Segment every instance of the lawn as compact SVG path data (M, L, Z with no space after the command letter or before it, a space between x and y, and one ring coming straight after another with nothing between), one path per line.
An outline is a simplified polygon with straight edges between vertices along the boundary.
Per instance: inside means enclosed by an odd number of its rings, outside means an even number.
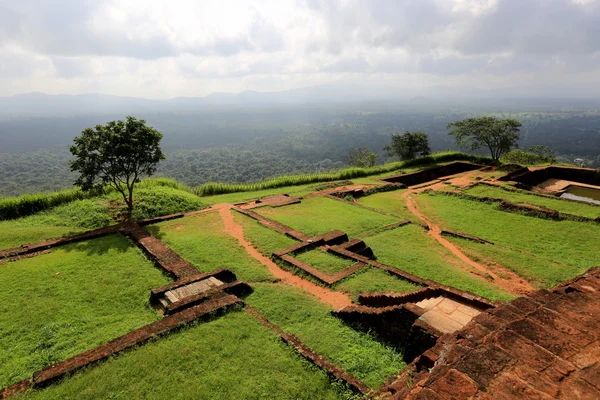
M246 299L247 303L256 308L272 322L284 330L297 336L308 346L373 388L375 388L384 383L385 378L397 373L405 367L401 354L377 341L369 334L356 331L345 324L339 319L331 315L331 309L302 290L283 284L268 284L263 283L254 285L255 291Z
M423 287L393 276L382 270L372 267L368 267L354 274L335 285L335 290L349 293L356 303L359 295L366 292L389 292L406 293L421 289Z
M273 333L244 312L230 312L230 313L213 321L197 324L150 342L140 347L111 358L97 366L91 367L59 383L42 390L27 393L24 398L45 399L83 398L90 399L260 399L268 398L289 399L338 399L350 393L339 390L341 385L331 386L326 374L299 357Z
M398 222L397 218L381 214L325 197L309 197L300 203L277 208L267 207L257 209L258 213L310 235L320 235L336 229L345 232L350 237L378 228Z
M418 220L408 209L406 205L406 200L402 196L406 193L406 189L386 192L378 193L360 198L358 202L363 205L395 215L402 219L414 220Z
M464 194L480 197L489 197L498 198L516 203L528 203L543 206L560 212L592 218L600 217L600 206L596 206L583 203L540 196L533 194L528 194L524 192L514 192L485 185L478 185L464 190Z
M263 226L253 219L237 212L233 211L235 222L241 225L243 229L245 238L260 252L269 258L273 252L285 249L297 243L297 241L285 235Z
M507 300L513 297L485 280L477 277L462 268L458 259L431 237L419 226L411 224L402 227L382 232L364 239L367 245L371 247L379 262L395 267L423 278L432 280L445 285L472 292L484 297L491 299Z
M497 264L514 271L537 287L542 288L550 288L558 283L572 278L580 273L580 269L574 266L545 260L537 257L498 246L478 243L470 240L448 237L449 240L453 242L462 249L464 253L477 262L487 264L492 270Z
M148 305L148 297L151 289L171 282L144 257L140 250L119 234L86 242L82 242L53 249L51 253L7 263L0 264L0 388L28 377L34 372L48 365L95 347L135 329L159 319L159 315Z
M575 274L583 273L587 268L600 264L600 253L598 247L600 236L600 227L597 223L572 221L568 220L556 221L523 215L518 213L506 212L497 209L495 204L488 204L456 197L437 194L424 194L415 197L423 213L431 218L444 228L471 234L514 249L529 252L539 257L578 267Z
M208 272L222 267L226 267L236 274L237 278L246 282L271 281L273 277L265 266L258 261L250 257L236 239L228 235L221 219L217 212L212 211L151 225L147 227L150 232L195 266L202 272Z
M319 248L309 250L292 255L297 259L319 270L328 274L334 274L352 266L356 261L346 259L327 252Z

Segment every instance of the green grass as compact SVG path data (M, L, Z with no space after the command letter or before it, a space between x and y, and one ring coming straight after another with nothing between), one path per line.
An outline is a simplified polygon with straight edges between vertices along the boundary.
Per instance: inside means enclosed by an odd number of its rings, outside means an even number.
M285 249L297 243L297 241L287 236L265 227L260 224L251 218L237 212L233 212L235 222L241 225L243 229L245 238L261 253L269 258L273 252Z
M75 200L26 217L10 220L0 221L0 249L12 248L26 244L34 244L45 240L58 238L117 223L120 214L124 214L126 210L121 195L115 192L111 192L105 196L81 200ZM157 185L148 187L144 186L136 190L135 197L134 219L142 219L205 208L206 204L197 196L175 188Z
M565 213L592 218L600 217L600 207L572 201L563 200L556 198L550 198L522 192L514 192L505 190L500 188L496 188L485 185L478 185L464 190L464 194L480 197L489 197L498 198L510 201L514 203L528 203L542 206Z
M341 282L335 285L335 290L347 292L351 294L353 301L357 302L359 295L366 292L388 292L406 293L421 289L421 287L410 282L395 277L380 269L369 267L357 272Z
M34 372L54 362L73 356L156 320L160 317L148 304L149 290L171 282L143 256L140 250L119 234L53 249L51 253L0 265L0 388L28 377Z
M574 266L561 263L555 263L526 254L517 252L510 249L492 245L482 244L472 241L458 238L448 237L449 240L453 242L458 246L472 259L478 262L486 264L492 269L498 264L515 272L529 281L535 286L541 288L550 288L560 282L570 279L579 273L579 268Z
M154 235L195 266L202 272L208 272L221 267L226 267L236 274L237 278L246 282L267 281L272 281L273 277L265 266L249 256L243 247L232 237L228 235L218 212L207 212L148 226L147 229Z
M358 200L359 204L383 211L397 216L402 219L415 220L419 220L408 209L406 205L406 200L401 197L407 192L404 190L397 190L395 191L383 192L363 197Z
M349 396L348 392L336 390L325 374L299 357L274 334L244 312L231 312L221 318L205 323L197 324L153 341L81 372L46 389L30 392L22 397L37 399L62 399L71 398L104 399L261 399L267 398L290 399L337 399Z
M425 232L421 227L413 224L383 232L363 239L367 245L371 247L379 262L395 267L425 279L429 279L445 285L468 291L490 299L508 300L514 297L490 283L473 275L462 268L458 259Z
M353 265L356 262L329 253L319 248L294 254L295 258L319 270L328 274L334 274L343 270Z
M396 374L405 367L401 354L377 341L369 334L359 332L346 325L339 319L331 315L329 308L302 290L282 284L255 284L253 293L246 299L247 303L261 311L270 321L279 326L285 331L296 335L307 345L311 348L373 388L383 384L386 377Z
M437 194L424 194L416 197L423 213L433 219L444 228L474 235L504 246L534 254L539 257L575 266L576 274L582 273L589 267L600 264L600 252L598 252L598 240L600 236L600 228L597 223L569 221L571 220L556 221L534 217L498 210L495 204L488 204L456 197Z
M343 231L350 237L378 228L398 222L397 218L381 214L325 197L310 197L297 204L274 208L266 207L257 209L258 213L310 235L320 235L336 229Z

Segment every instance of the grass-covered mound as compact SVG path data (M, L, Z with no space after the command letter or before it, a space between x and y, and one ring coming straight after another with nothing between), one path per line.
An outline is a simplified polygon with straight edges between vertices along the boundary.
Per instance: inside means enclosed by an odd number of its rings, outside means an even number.
M53 249L51 253L0 265L0 388L31 376L34 372L48 365L90 349L156 320L161 317L147 304L150 289L169 283L168 279L146 259L138 248L131 245L127 239L119 234Z

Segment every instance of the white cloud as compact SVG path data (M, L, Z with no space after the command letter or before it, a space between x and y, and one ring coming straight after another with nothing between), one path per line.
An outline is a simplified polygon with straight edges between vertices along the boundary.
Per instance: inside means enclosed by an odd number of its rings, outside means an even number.
M345 80L397 85L475 84L479 87L549 81L578 82L583 74L591 79L590 86L600 84L600 43L600 0L377 0L228 0L210 1L178 0L169 2L145 0L0 0L0 96L29 91L72 93L98 92L151 97L204 95L214 91L277 90Z

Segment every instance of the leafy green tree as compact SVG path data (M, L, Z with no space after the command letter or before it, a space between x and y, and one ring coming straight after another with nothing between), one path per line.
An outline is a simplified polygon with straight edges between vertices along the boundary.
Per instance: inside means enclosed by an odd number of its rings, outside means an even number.
M431 154L431 150L429 144L429 140L427 134L420 132L412 132L406 131L402 134L398 134L392 135L391 144L384 147L384 149L390 157L398 156L402 160L414 159L420 156L425 156Z
M506 119L499 119L495 117L486 116L478 118L470 118L460 121L452 122L447 125L447 129L453 129L447 134L455 136L458 145L462 148L470 148L472 150L476 150L482 147L487 147L491 154L492 160L497 161L505 153L509 151L512 147L516 147L519 135L520 122L512 118Z
M342 157L342 161L346 163L351 166L366 168L367 167L371 167L375 165L377 161L377 155L373 152L367 147L360 148L353 148L349 150L347 154Z
M125 121L112 121L104 125L98 125L94 128L86 128L79 137L74 138L74 145L70 146L70 151L75 158L70 164L71 170L81 174L74 183L86 191L109 184L114 187L123 197L128 209L128 215L131 216L133 208L133 193L135 184L139 182L142 176L150 176L155 172L158 162L165 158L160 148L159 143L163 136L160 132L146 125L146 121L129 116Z

